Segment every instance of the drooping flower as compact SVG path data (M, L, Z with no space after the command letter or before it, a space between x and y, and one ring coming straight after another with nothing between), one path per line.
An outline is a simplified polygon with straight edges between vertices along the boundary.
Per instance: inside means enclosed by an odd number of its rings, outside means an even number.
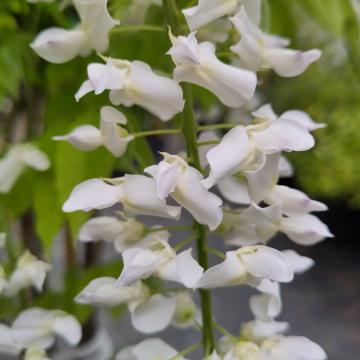
M197 283L196 287L203 288L212 288L232 285L247 284L255 286L259 285L262 279L267 279L279 282L290 282L293 278L293 270L285 255L275 249L264 246L246 246L234 251L230 251L226 252L226 259L219 264L206 270Z
M123 220L114 217L104 216L99 216L101 217L92 218L81 227L79 234L79 240L82 242L89 242L101 240L114 243L114 247L120 253L134 246L139 247L146 247L151 243L158 239L159 240L167 241L170 235L167 230L156 230L158 226L153 226L148 233L144 224L132 218L126 218Z
M101 114L100 129L99 129L92 125L82 125L76 128L66 135L60 136L54 136L52 140L63 141L67 141L79 150L88 151L94 150L103 144L114 156L119 157L123 155L126 151L128 143L134 139L134 136L128 133L126 129L119 125L127 125L127 118L118 110L110 106L105 106L101 108Z
M318 48L303 52L286 48L289 43L288 39L264 33L262 31L247 15L244 6L231 20L241 37L240 42L229 49L238 55L242 66L250 70L255 71L260 68L273 69L279 75L285 77L293 77L299 75L305 71L308 66L319 59L322 53Z
M135 105L139 105L164 121L168 121L176 114L182 111L184 104L182 89L173 79L158 75L154 72L148 64L140 61L131 61L107 58L106 64L93 63L89 64L87 69L88 79L83 83L78 91L75 95L77 101L86 94L93 91L97 95L106 90L110 90L110 100L113 105L118 105L122 104L128 107Z
M47 155L31 144L17 144L10 147L5 155L0 161L0 192L5 193L9 192L23 172L28 167L32 168L38 171L45 171L51 166Z
M243 4L247 12L251 17L255 23L259 23L261 12L261 0L199 0L197 5L186 9L182 10L191 31L193 31L215 20L227 15L233 15L239 8L241 3Z
M196 220L200 223L209 226L210 230L214 230L220 223L222 218L222 211L220 207L223 201L216 195L211 193L202 186L201 181L203 178L202 174L194 168L190 166L182 159L176 155L171 155L167 153L162 153L164 159L159 164L148 167L144 171L152 176L156 185L156 192L159 199L165 199L170 195L175 201L191 213Z
M50 348L54 343L57 335L58 336L65 340L69 345L74 346L80 342L82 334L81 326L75 317L60 310L47 310L40 308L28 308L20 313L14 321L11 328L11 337L20 348L29 348L36 345L42 349Z
M47 272L49 272L52 267L51 265L45 262L38 259L27 250L18 260L16 264L16 268L11 275L5 287L5 294L8 296L12 296L16 294L21 290L27 287L34 286L38 291L42 291L46 276Z
M203 269L192 256L192 248L185 250L177 254L171 246L166 242L157 240L147 248L138 248L134 247L122 252L124 266L117 283L118 286L128 285L133 283L139 279L145 279L152 275L155 275L162 279L181 283L188 288L195 288L197 283L203 272Z
M173 74L175 81L192 83L207 89L216 95L223 104L230 107L238 107L248 101L253 97L255 90L257 81L256 74L250 71L237 68L222 62L215 56L215 46L210 42L206 42L198 43L194 32L190 33L187 37L183 36L174 37L169 31L170 39L173 45L168 52L176 66Z
M156 192L156 185L154 180L148 177L141 175L132 175L126 174L123 178L112 179L112 185L100 179L91 179L81 183L74 188L68 199L63 206L64 212L71 212L79 210L85 211L89 211L93 209L101 209L109 207L119 203L123 204L123 210L126 216L131 217L138 215L146 215L177 219L179 218L181 211L181 207L167 205L165 200L159 199Z
M195 315L197 310L193 300L186 291L178 293L169 291L166 295L158 294L151 294L150 289L140 281L138 281L131 285L116 286L116 278L105 277L93 279L81 292L75 299L77 303L111 306L122 304L127 305L130 312L133 326L139 331L146 333L150 333L160 331L167 327L171 322L179 326L189 326L193 324Z
M262 201L268 204L277 204L281 205L283 213L289 216L309 213L315 211L323 211L327 210L327 206L321 202L312 200L304 193L298 190L282 185L277 185L280 169L280 152L265 156L265 163L260 168L253 171L246 170L239 172L220 181L218 185L220 191L229 201L240 204L247 205L252 202L259 203Z
M315 216L310 214L303 214L286 217L282 215L281 205L277 204L262 208L253 203L242 214L238 216L238 220L244 225L242 228L238 226L227 241L231 245L253 245L259 243L264 243L271 239L278 231L284 233L294 242L306 246L315 244L327 237L332 238L334 235L330 232L328 227Z
M176 357L177 360L186 360L182 355L178 355L178 351L173 348L166 343L162 340L158 338L148 338L135 345L126 347L118 352L115 358L117 360L170 360Z
M42 58L50 62L57 63L63 63L71 60L79 55L88 56L93 49L99 53L103 53L108 49L109 43L108 36L111 29L120 23L118 20L114 20L110 15L107 9L108 0L73 0L74 5L79 15L81 21L79 25L71 30L55 27L44 30L40 32L31 44L32 49Z

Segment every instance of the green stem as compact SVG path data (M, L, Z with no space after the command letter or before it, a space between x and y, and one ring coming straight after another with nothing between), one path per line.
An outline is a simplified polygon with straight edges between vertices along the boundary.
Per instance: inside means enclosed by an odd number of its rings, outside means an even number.
M221 124L217 124L207 125L199 126L198 129L200 131L206 130L223 129L227 129L232 128L236 126L236 124L230 123L223 123Z
M206 248L208 252L213 254L218 257L224 260L226 259L226 258L225 254L218 250L214 248L207 246L207 248Z
M171 360L177 360L190 353L198 349L201 345L200 343L189 346L180 352L175 356L170 359Z
M133 136L137 138L140 137L153 136L157 135L172 134L177 134L181 133L181 130L179 129L162 129L158 130L154 130L144 131L132 133Z
M203 146L212 145L219 144L220 141L218 140L210 140L208 141L198 142L197 145L199 146Z
M194 167L199 171L202 172L198 150L197 139L198 128L194 114L193 107L193 99L191 85L184 83L182 86L185 103L184 109L182 115L182 132L185 139L189 164ZM202 338L205 357L210 355L214 349L214 341L212 325L211 295L209 290L200 289L200 298L202 318ZM193 226L196 237L198 260L199 264L206 270L208 267L208 256L206 247L207 239L207 234L205 226L194 221ZM169 24L174 35L177 36L184 33L181 25L180 14L178 9L174 0L163 0L163 4L167 23Z
M213 322L213 326L224 335L228 337L229 339L234 341L237 342L238 340L238 338L234 335L232 334L226 329L222 326L215 322Z
M143 31L150 32L163 32L164 30L165 29L161 26L151 25L134 25L132 26L123 26L115 27L111 32L111 34L116 34L120 33L133 32Z

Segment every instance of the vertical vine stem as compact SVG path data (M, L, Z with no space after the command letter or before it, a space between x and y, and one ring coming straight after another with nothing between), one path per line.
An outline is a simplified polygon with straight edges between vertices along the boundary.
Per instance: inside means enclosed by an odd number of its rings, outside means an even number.
M185 139L189 164L201 172L202 170L198 151L197 138L197 134L198 128L194 114L193 107L193 100L191 84L183 84L182 87L184 96L185 104L182 116L182 132ZM200 296L202 319L202 331L204 352L206 357L210 355L214 348L214 341L212 323L211 295L209 290L199 289ZM199 264L206 270L208 266L207 237L207 231L205 226L194 221L193 226L196 237L198 260ZM182 34L181 22L179 16L179 11L174 0L163 0L163 4L167 23L171 28L174 35L178 35Z

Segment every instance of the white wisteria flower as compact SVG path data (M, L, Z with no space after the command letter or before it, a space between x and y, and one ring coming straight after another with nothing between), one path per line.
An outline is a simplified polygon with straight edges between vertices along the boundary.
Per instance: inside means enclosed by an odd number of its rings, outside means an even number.
M230 251L226 252L226 259L221 263L206 270L197 283L196 287L209 289L224 286L246 284L254 286L258 286L263 278L279 282L290 282L293 278L293 270L289 262L284 254L277 250L266 246L258 245L260 246L246 246L234 251Z
M194 31L187 36L181 36L175 37L169 30L169 34L172 46L168 52L176 66L173 73L174 79L180 82L187 82L195 84L205 88L215 94L224 105L231 107L238 107L247 102L253 97L257 82L257 78L255 73L247 70L240 69L222 62L216 57L215 50L215 46L210 42L206 42L198 43Z
M92 151L102 145L106 147L114 156L119 157L125 153L129 142L133 140L134 136L128 133L126 129L119 125L127 125L127 118L118 110L110 106L105 106L101 108L100 115L101 119L100 124L100 129L99 129L92 125L82 125L76 128L66 135L60 136L54 136L52 140L61 141L66 141L72 144L77 149L85 151Z
M73 0L73 3L79 15L81 21L79 25L70 30L56 27L49 28L40 32L31 44L32 49L42 58L53 63L63 63L71 60L79 55L86 56L94 49L99 53L103 53L108 49L109 43L109 33L112 28L121 22L112 18L107 9L108 0Z
M175 358L178 360L186 360L183 356L179 355L178 351L173 348L162 340L158 338L148 338L135 345L127 347L119 351L116 355L115 360L170 360Z
M296 251L290 249L288 250L283 250L282 252L288 259L292 267L295 274L301 274L307 271L313 267L315 263L315 261L309 257L303 256L297 253Z
M106 216L101 216L90 219L82 226L79 233L79 240L82 242L90 242L102 240L106 242L110 242L114 244L115 249L120 253L134 246L139 247L146 247L151 243L157 239L165 241L168 241L170 234L167 230L156 229L160 227L156 225L147 230L144 224L132 218L126 218L123 220L114 217Z
M265 163L261 168L254 171L242 171L222 180L218 184L218 188L225 198L232 202L244 205L248 205L252 202L259 203L263 201L268 204L278 204L282 206L282 212L289 216L309 213L315 211L323 211L327 210L327 206L321 202L310 199L306 194L298 190L282 185L277 185L280 169L280 152L265 156Z
M223 213L221 208L222 201L219 197L205 189L201 183L203 176L199 171L189 165L183 159L176 155L172 155L162 152L164 158L159 164L148 167L144 171L152 176L155 181L156 187L156 192L159 199L166 199L169 195L179 204L191 213L196 220L200 223L208 226L210 230L214 230L221 222Z
M230 19L241 37L240 42L229 49L238 55L242 66L253 71L260 69L258 68L273 69L279 75L285 77L293 77L299 75L304 72L309 65L318 60L321 56L321 52L318 48L303 52L286 48L289 44L289 40L285 38L264 33L247 15L246 10L243 6L238 13Z
M40 171L46 171L50 166L50 162L46 154L33 145L24 143L10 146L4 157L0 159L0 193L6 193L10 191L18 179L27 167Z
M230 244L238 246L245 245L253 245L259 243L264 243L271 239L277 232L282 232L290 239L296 243L307 246L316 244L326 238L330 238L334 237L327 226L315 216L310 214L303 214L291 216L283 216L281 206L277 204L262 208L253 203L237 218L243 226L235 226L231 235L226 241Z
M240 125L233 128L225 134L220 143L208 151L207 155L207 159L210 166L210 176L203 181L204 187L209 188L220 181L240 171L248 171L251 173L261 168L265 162L265 155L277 153L284 151L288 152L293 151L303 151L308 150L314 146L314 139L307 128L295 121L290 121L282 116L278 117L274 114L270 105L264 105L256 111L251 114L255 117L253 125L244 126Z
M22 311L13 322L11 327L0 323L0 351L12 354L18 354L23 349L48 349L54 344L57 336L65 340L68 345L73 346L77 345L81 341L82 332L81 325L74 316L59 310L48 310L34 307Z
M118 286L128 285L133 283L139 279L144 279L154 275L164 280L168 280L181 283L188 288L195 288L197 282L203 274L203 269L192 256L192 249L190 248L177 254L173 248L166 242L157 240L147 248L140 248L134 247L123 252L123 260L124 266L117 283Z
M309 339L305 337L299 336L277 336L267 340L263 342L261 346L263 355L266 359L273 360L323 360L328 359L323 349L317 344Z
M166 328L171 323L183 327L192 325L197 311L195 304L188 292L171 293L171 290L167 295L155 294L152 295L150 289L140 281L136 281L133 285L116 286L116 278L106 277L93 279L81 292L74 300L79 303L86 304L113 306L121 304L126 304L131 314L132 325L139 331L146 333L158 332Z
M240 7L242 3L247 12L255 23L259 23L261 12L261 0L199 0L197 5L186 9L182 10L191 31L193 31L215 20L227 15L234 15Z
M63 206L63 211L67 212L71 212L79 210L85 211L89 211L93 209L103 209L114 205L118 203L122 203L125 216L132 217L138 215L146 215L177 219L180 217L181 207L168 205L164 199L159 199L157 195L155 181L147 176L126 174L124 177L113 179L106 179L112 182L112 184L100 179L91 179L83 182L76 186Z
M131 61L107 58L106 64L94 63L89 64L87 68L88 79L83 83L78 91L75 95L77 101L86 94L93 91L97 95L106 90L110 90L110 100L113 105L123 105L129 107L135 105L141 106L162 120L167 121L171 119L178 113L182 111L184 104L182 89L177 82L164 76L157 75L148 64L140 61Z
M44 282L45 282L46 274L51 270L52 266L48 263L45 262L38 259L27 250L17 261L15 270L12 273L5 287L5 294L8 296L12 296L16 294L21 290L28 287L33 286L38 290L36 291L42 291Z

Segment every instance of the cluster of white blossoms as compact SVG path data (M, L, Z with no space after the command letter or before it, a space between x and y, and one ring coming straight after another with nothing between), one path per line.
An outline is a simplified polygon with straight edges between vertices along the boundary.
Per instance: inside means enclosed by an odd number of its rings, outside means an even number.
M227 132L207 134L197 125L187 128L188 112L184 113L183 133L189 144L188 131L195 141L196 157L201 156L201 167L188 149L188 157L161 151L162 161L144 169L144 174L128 174L112 179L96 178L87 180L76 186L63 206L64 212L100 210L118 204L123 209L114 216L100 216L91 219L82 226L78 237L81 242L103 241L112 244L122 257L124 267L118 277L101 277L93 279L75 298L77 303L108 306L127 305L133 326L145 334L161 331L170 325L203 329L205 345L204 360L323 360L327 358L321 347L305 337L283 335L289 324L274 320L281 313L280 283L292 282L295 274L304 272L313 265L313 261L291 250L281 251L269 246L268 241L279 231L298 244L313 245L333 234L312 212L327 210L326 205L311 199L301 191L277 184L280 178L292 172L283 153L309 150L315 145L311 131L324 127L302 111L292 110L278 116L268 103L253 111L249 125L226 124ZM191 32L186 35L169 33L171 47L168 52L175 66L172 78L158 74L145 62L101 57L105 63L90 63L87 69L88 78L80 87L75 96L77 101L89 92L100 94L108 89L111 105L139 106L163 121L169 121L185 108L189 99L181 83L195 84L213 93L222 105L235 109L246 105L253 99L258 82L256 71L260 69L273 69L279 76L290 77L300 75L312 63L320 58L321 52L317 49L302 52L286 48L289 40L265 33L260 28L261 0L199 0L198 4L182 11ZM72 0L82 22L74 30L51 28L40 33L31 45L38 56L55 63L66 62L78 55L88 55L93 48L100 53L107 51L109 31L119 22L111 18L107 9L107 0ZM13 349L28 348L27 359L46 359L44 351L53 344L56 334L74 345L79 342L82 332L73 317L62 312L28 309L19 315L11 327L2 326L0 340L13 345ZM200 290L201 307L204 294L215 287L249 285L261 293L250 298L250 307L256 319L243 325L239 336L229 334L213 345L208 337L212 321L199 309L193 297L195 291ZM117 108L107 105L100 109L100 126L81 125L66 135L55 136L54 140L67 141L79 150L90 151L102 145L118 158L126 153L128 143L140 135L127 130L127 119ZM184 359L193 347L179 352L158 338L148 338L138 344L121 349L115 358L119 360L157 360ZM3 291L11 293L32 285L40 290L49 266L26 253L20 260L13 274L1 284ZM237 33L237 42L230 49L234 54L231 64L220 61L216 54L216 45L210 41L198 41L197 30L219 19L233 25ZM194 235L174 244L170 231L178 227L158 224L149 228L136 217L142 215L179 221L184 209L194 218ZM225 254L206 245L206 233L215 231L229 248ZM209 267L202 257L212 250L221 258L219 263ZM17 173L26 165L44 169L21 154ZM145 279L157 277L161 286L155 289ZM199 260L193 257L196 238Z

